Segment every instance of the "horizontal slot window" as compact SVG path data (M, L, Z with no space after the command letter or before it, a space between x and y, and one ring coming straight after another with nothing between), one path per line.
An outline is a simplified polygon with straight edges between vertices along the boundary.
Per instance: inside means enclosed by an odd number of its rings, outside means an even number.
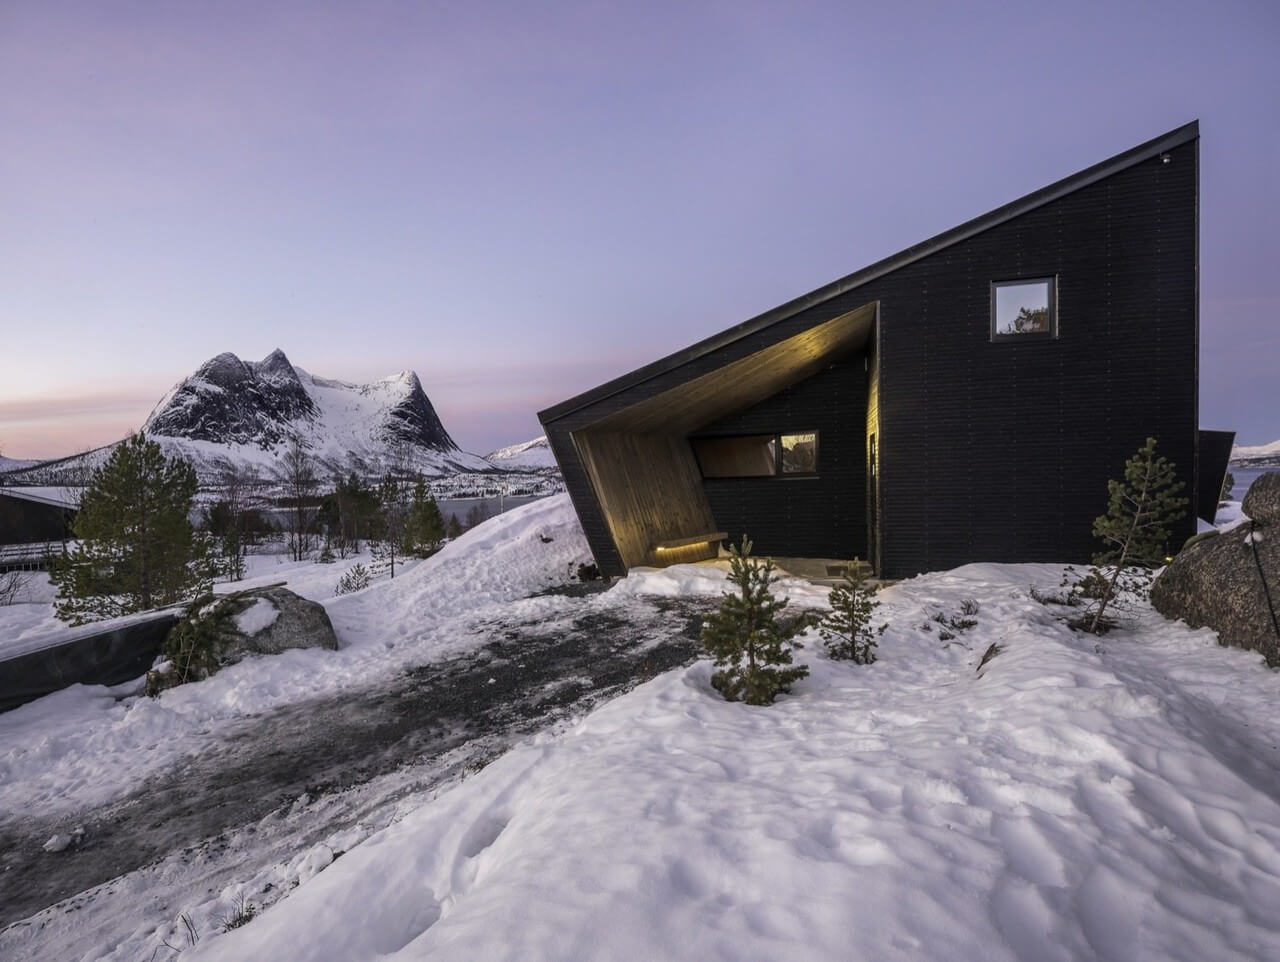
M703 476L707 478L752 477L771 476L776 473L776 451L777 437L772 435L698 439L691 442Z
M809 475L817 472L817 431L780 434L691 439L691 444L703 478L738 478Z

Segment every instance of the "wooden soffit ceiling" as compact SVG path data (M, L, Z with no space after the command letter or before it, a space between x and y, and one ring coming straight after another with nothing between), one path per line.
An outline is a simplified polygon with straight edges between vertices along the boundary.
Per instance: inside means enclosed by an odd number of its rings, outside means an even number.
M705 425L758 402L813 375L838 358L864 347L874 324L877 303L871 302L641 401L609 415L579 430L687 436Z

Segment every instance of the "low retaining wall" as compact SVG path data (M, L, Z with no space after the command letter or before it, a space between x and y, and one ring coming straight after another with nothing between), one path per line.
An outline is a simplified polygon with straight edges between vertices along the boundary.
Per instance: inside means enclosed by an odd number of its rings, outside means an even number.
M0 711L5 711L73 684L114 685L142 675L152 665L168 632L181 614L180 610L169 609L130 617L123 623L101 626L90 625L66 630L64 640L59 641L57 635L47 639L47 644L0 661Z

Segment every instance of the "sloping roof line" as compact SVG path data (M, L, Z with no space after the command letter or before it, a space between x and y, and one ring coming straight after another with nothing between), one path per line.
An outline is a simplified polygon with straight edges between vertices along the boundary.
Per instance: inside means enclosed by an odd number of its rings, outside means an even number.
M83 489L52 486L19 487L15 486L0 486L0 497L8 497L51 506L73 510L78 509Z
M1199 138L1197 119L975 218L692 345L539 412L538 417L544 425L675 368L882 276L1124 170Z

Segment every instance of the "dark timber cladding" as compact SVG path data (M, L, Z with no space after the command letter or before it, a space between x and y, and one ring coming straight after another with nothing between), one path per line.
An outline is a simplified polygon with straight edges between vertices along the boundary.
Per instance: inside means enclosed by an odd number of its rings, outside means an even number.
M660 543L748 531L761 553L869 558L881 575L893 578L974 561L1084 561L1094 552L1090 521L1106 507L1106 483L1150 434L1197 497L1198 125L1189 124L540 414L598 564L606 573L715 553L711 539L676 556L657 549ZM816 432L817 468L800 477L702 477L693 449L699 438L783 435L789 432ZM995 331L993 299L1012 281L1016 290L1043 289L1051 303L1025 334ZM1188 518L1175 538L1192 531Z

